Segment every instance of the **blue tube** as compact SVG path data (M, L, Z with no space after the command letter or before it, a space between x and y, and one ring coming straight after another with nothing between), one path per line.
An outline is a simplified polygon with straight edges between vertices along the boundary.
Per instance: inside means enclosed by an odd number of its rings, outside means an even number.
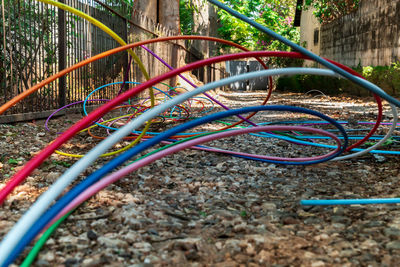
M104 88L112 85L125 83L126 84L135 84L135 85L140 84L142 83L136 82L127 81L123 82L116 82L103 85L95 89L87 95L87 96L83 102L83 111L86 117L88 115L86 107L87 102L90 101L89 99L91 95L95 93L95 92ZM96 122L95 123L95 124L101 127L111 130L118 130L118 128L106 126L106 125ZM159 89L155 87L151 87L154 89L164 94L166 97L171 98L173 98L170 96L165 92L160 89Z
M347 146L347 135L345 129L333 119L325 115L315 111L299 107L277 105L275 106L264 106L248 107L216 113L179 125L139 144L118 156L110 161L101 168L90 175L80 183L74 187L56 202L29 230L10 254L5 262L5 266L11 264L22 251L63 208L87 188L99 180L113 170L134 156L148 148L178 133L205 123L226 117L240 114L258 111L286 111L298 113L303 113L319 117L329 122L339 129L345 138L344 142L340 150L336 153L325 159L306 162L302 164L313 164L326 161L341 154ZM296 165L301 162L285 162L269 160L261 160L267 162L271 162L277 164L291 164L296 163Z
M378 87L371 83L363 79L357 77L338 67L333 64L302 47L298 45L278 34L266 27L254 21L234 10L228 7L222 3L216 0L206 0L208 1L243 21L251 25L257 29L267 34L273 38L289 46L295 50L310 58L324 66L332 70L353 82L361 86L378 95L389 102L400 108L400 101L396 99L389 95Z
M400 198L378 198L374 199L372 198L370 199L348 199L328 200L324 199L318 200L301 200L299 204L307 206L326 205L360 205L381 204L396 204L400 203Z

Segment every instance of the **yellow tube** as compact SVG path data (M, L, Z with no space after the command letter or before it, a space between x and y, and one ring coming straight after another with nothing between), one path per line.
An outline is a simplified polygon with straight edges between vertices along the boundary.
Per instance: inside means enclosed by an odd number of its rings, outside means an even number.
M115 40L122 46L127 45L127 43L113 31L108 27L96 19L79 10L65 4L51 0L35 0L37 1L58 7L59 8L72 13L88 21L102 30L109 35ZM147 122L143 131L134 142L133 142L126 147L120 150L108 153L101 155L101 157L110 156L124 151L136 144L147 131L149 129L151 122ZM139 67L144 76L147 80L151 79L143 64L136 54L134 53L132 49L129 49L128 52L132 57ZM152 88L149 88L151 101L151 107L154 107L155 101L154 92ZM65 153L60 151L56 151L56 153L66 156L75 157L79 158L84 156L80 155Z

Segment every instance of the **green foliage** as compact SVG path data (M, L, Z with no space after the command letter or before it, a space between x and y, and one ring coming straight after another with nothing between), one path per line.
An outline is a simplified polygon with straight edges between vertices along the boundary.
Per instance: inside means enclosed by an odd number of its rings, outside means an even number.
M233 0L224 0L223 2L228 6L285 37L298 44L300 39L299 31L292 25L295 9L295 1L289 0L272 0L267 2L260 0L247 0L243 1ZM290 51L289 47L273 39L246 23L230 15L223 10L219 10L218 13L222 27L218 31L222 38L230 40L253 50Z
M345 92L354 95L364 96L371 94L364 89L345 79L342 79L324 76L306 75L296 75L291 77L284 76L279 78L277 82L277 90L288 90L294 92L307 92L313 90L318 90L324 93L333 95ZM369 81L381 88L390 95L396 96L400 95L400 62L391 63L391 66L378 66L374 67L370 66L362 67L358 67L354 69Z
M194 24L193 18L194 12L198 12L197 7L191 3L191 0L181 0L179 1L180 5L180 12L179 10L180 16L180 23L181 33L184 35L189 35L193 34L193 30Z
M19 161L15 159L11 158L8 160L8 162L9 164L16 165L20 162Z
M62 166L68 168L73 164L64 161L60 161L54 160L51 162L55 165Z
M55 63L57 59L56 48L52 41L55 37L51 26L57 18L57 15L54 8L49 8L48 4L40 8L40 5L22 0L10 1L12 0L4 0L4 7L5 10L4 15L0 21L0 51L1 49L0 59L2 63L2 67L0 71L0 83L2 87L10 90L15 89L10 86L21 81L23 86L17 87L18 92L13 92L13 94L18 94L25 88L29 88L32 84L44 79L55 72ZM44 69L38 69L36 65L36 57L40 54L44 63Z
M102 2L110 7L124 17L128 19L130 19L135 5L135 0L109 0L103 1L105 0L99 0ZM95 0L95 6L98 10L103 10L103 7L98 3L96 3L98 0Z
M315 17L318 18L321 23L326 23L336 19L357 10L360 0L304 0L304 7L306 8L313 7L315 11L314 12Z

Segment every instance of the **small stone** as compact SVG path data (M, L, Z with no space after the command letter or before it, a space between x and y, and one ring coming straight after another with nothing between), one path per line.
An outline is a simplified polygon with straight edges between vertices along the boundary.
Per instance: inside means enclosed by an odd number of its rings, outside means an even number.
M376 247L378 245L376 241L374 240L368 239L361 243L360 248L364 250L369 249L373 247Z
M332 226L337 229L343 229L347 226L341 223L332 223Z
M318 235L313 238L317 241L320 241L327 240L329 237L330 236L325 233Z
M381 163L383 163L387 160L386 157L376 154L372 154L376 161L376 162Z
M316 255L314 253L307 251L304 253L304 257L307 259L311 259L315 258Z
M47 262L51 262L55 260L55 256L54 252L50 251L44 254L44 255L40 257L41 259Z
M364 227L368 228L379 227L385 224L383 223L385 222L379 221L371 221L366 223L365 222Z
M133 218L127 218L125 221L125 223L129 225L132 230L138 230L142 228L143 227L142 223L138 220Z
M300 221L294 218L289 216L290 217L287 217L283 218L282 223L285 225L290 225L299 224L300 222Z
M133 267L153 267L153 264L149 263L137 263L129 266Z
M321 223L321 219L317 217L310 217L304 220L304 224L308 225L312 225Z
M152 228L151 228L147 230L147 233L151 235L154 235L159 236L159 234L157 230Z
M270 202L266 202L261 205L261 209L264 211L276 211L277 208L275 203Z
M249 244L246 249L246 253L251 256L255 255L256 253L255 248L250 244Z
M141 251L146 252L150 252L152 249L152 245L150 243L146 242L138 242L133 244L133 247L140 250Z
M51 266L49 262L45 260L41 259L40 259L35 262L35 266L44 267ZM12 265L10 266L15 266L13 265Z
M222 243L221 242L217 242L216 241L215 246L218 250L221 250L222 248Z
M58 179L59 176L60 178L61 174L60 172L50 172L50 173L46 175L46 180L50 182L52 182Z
M236 252L240 252L241 250L240 245L239 247L240 241L236 239L230 239L225 242L225 248L228 249L232 250Z
M227 260L229 261L226 261L214 264L213 266L218 267L237 267L238 265L235 261L231 260Z
M297 231L296 234L297 236L302 237L306 237L309 233L309 231L305 231L301 230L299 231Z
M94 231L90 230L87 232L87 238L90 240L97 240L98 236L97 235Z
M236 215L226 210L218 209L212 212L214 215L222 217L226 219L233 219L235 216Z
M70 235L66 236L64 236L60 237L58 242L60 243L69 244L76 244L78 242L78 238L74 236Z
M242 254L238 254L234 256L234 258L237 262L242 263L247 263L249 261L249 257L246 255Z
M400 237L400 229L392 228L388 228L384 229L384 235L391 238L396 238Z
M315 261L311 263L311 267L321 267L325 266L325 263L322 261Z
M158 256L152 255L147 256L144 260L144 263L151 264L160 262L160 258L156 257Z
M228 164L227 166L226 162L221 162L223 163L218 163L216 166L216 168L218 171L225 172L228 170Z
M241 232L245 232L247 229L247 224L245 223L240 223L242 224L235 225L233 228L233 232L237 233Z
M333 223L337 223L348 224L351 222L350 218L343 216L333 215L335 216L331 216L331 220Z
M262 263L266 263L270 262L273 255L273 252L268 251L264 250L262 250L256 255L255 260L258 261L261 265Z
M393 241L388 243L387 243L385 247L387 248L385 249L393 249L397 250L400 249L400 241Z
M107 247L115 248L118 247L126 247L128 246L127 242L126 242L122 240L114 238L116 237L111 238L103 236L102 236L98 238L98 240L99 242Z
M66 267L71 266L75 266L75 265L77 266L79 262L79 260L75 258L68 258L64 263L64 264Z
M83 259L82 266L85 267L91 267L98 266L100 265L100 261L93 258L88 258L84 260Z
M345 258L349 258L358 254L358 252L352 249L347 249L340 251L339 256Z

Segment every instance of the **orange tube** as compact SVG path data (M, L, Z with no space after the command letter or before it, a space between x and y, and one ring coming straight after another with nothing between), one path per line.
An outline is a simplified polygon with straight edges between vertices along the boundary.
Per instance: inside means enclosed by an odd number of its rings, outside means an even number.
M198 36L172 36L168 37L164 37L147 40L138 42L124 46L119 47L102 53L94 56L88 59L82 61L59 72L30 88L12 99L0 107L0 115L13 106L41 88L55 80L74 70L82 67L90 63L130 48L134 48L139 46L157 42L160 42L172 40L189 40L193 39L213 41L226 44L240 49L244 51L249 51L249 50L239 45L232 42L217 38L212 37ZM256 59L266 68L267 68L266 64L260 59ZM271 91L271 87L269 91Z

